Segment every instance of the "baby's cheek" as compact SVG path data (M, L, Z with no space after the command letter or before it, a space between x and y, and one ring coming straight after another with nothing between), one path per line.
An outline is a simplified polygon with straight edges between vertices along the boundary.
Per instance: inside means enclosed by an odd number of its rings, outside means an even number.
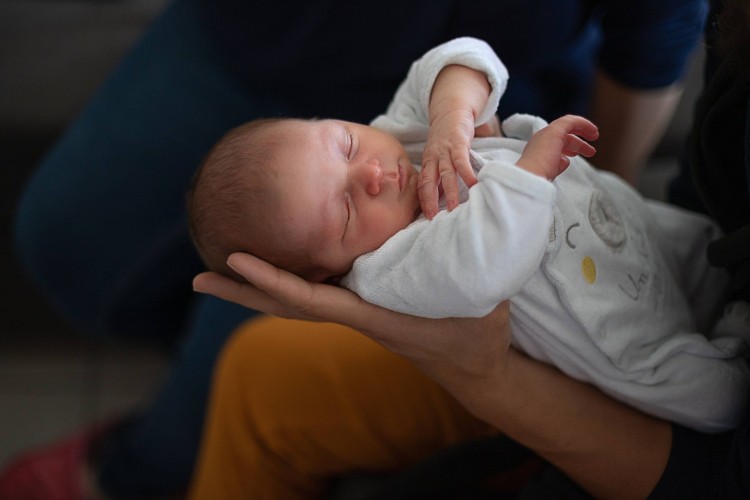
M379 247L409 223L401 213L397 214L390 214L384 211L374 217L367 231L369 238L372 242L373 247L371 250Z

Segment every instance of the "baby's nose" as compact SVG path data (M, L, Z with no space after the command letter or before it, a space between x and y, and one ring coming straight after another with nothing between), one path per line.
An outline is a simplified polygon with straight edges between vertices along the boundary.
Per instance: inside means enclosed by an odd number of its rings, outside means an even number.
M366 192L371 195L374 196L378 195L380 191L383 178L383 170L378 160L376 159L372 159L364 162L361 168L362 170L361 174L362 176Z

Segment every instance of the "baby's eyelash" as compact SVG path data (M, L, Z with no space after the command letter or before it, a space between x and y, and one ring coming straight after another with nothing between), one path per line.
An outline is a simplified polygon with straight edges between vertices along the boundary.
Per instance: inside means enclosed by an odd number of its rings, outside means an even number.
M346 221L345 219L344 229L342 233L342 241L346 234L349 226L349 224L351 217L351 213L350 200L348 195L346 195L344 201L345 199Z
M347 157L350 161L353 158L354 146L353 134L350 131L348 134L348 146Z

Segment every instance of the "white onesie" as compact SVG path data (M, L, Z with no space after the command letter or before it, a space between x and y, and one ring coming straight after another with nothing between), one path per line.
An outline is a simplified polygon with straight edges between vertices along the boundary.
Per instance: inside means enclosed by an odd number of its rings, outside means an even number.
M569 168L552 183L514 165L528 140L546 122L530 115L514 115L503 123L504 138L481 138L473 140L471 158L480 181L470 189L461 185L461 204L451 212L441 210L431 222L422 216L376 250L358 258L341 284L372 303L400 312L427 317L479 317L487 314L502 300L511 299L512 344L534 358L555 365L570 376L594 384L608 394L646 412L708 433L734 428L746 409L750 378L743 341L735 337L709 338L705 335L725 297L726 275L708 265L704 255L707 243L718 236L718 228L707 218L656 202L647 201L616 176L595 170L581 157L572 158ZM429 131L427 113L431 88L441 68L458 63L486 73L493 92L475 124L483 124L493 116L508 79L507 71L487 43L462 37L435 48L414 63L388 109L371 124L398 137L417 166Z

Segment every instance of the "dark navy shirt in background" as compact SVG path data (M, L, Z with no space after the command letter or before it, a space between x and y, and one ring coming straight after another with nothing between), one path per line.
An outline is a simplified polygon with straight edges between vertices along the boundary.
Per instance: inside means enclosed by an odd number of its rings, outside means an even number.
M702 30L707 8L703 0L621 0L603 1L559 0L382 0L366 2L346 0L253 2L240 0L207 0L207 17L233 68L253 89L287 99L294 110L308 116L331 117L367 122L383 112L412 62L434 46L457 36L473 36L488 41L506 64L511 76L508 89L500 104L499 114L502 118L517 111L535 114L551 119L568 112L584 113L594 68L598 66L620 82L638 88L659 88L679 80Z

